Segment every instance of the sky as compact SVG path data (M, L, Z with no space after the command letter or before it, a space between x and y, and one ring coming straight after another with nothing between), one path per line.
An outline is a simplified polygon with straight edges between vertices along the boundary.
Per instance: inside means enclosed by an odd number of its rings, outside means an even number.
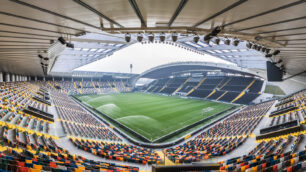
M167 44L156 43L146 44L136 43L131 45L116 52L110 56L106 57L102 59L78 68L74 70L81 71L88 71L107 72L126 73L130 73L130 64L134 64L133 65L132 73L139 74L151 68L161 65L176 62L181 62L192 61L222 63L228 64L232 64L232 63L210 55L209 54L201 55L173 45Z

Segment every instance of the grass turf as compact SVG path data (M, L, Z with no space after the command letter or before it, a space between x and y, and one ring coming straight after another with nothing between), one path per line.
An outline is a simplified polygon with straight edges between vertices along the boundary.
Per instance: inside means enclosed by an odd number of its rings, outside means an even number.
M232 105L207 101L191 99L187 99L176 97L171 97L140 93L122 93L118 94L78 96L78 99L88 104L105 114L140 134L150 140L154 140L159 138L183 127L187 126L207 117L223 111L233 106Z

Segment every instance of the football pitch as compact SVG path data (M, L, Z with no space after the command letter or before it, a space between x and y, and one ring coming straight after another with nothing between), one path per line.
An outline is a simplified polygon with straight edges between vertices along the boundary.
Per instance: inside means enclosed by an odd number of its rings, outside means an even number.
M84 102L122 124L150 140L153 141L159 138L186 126L190 125L200 120L230 108L232 105L208 101L183 98L178 97L164 96L141 93L121 93L119 94L97 95L76 96L78 99Z

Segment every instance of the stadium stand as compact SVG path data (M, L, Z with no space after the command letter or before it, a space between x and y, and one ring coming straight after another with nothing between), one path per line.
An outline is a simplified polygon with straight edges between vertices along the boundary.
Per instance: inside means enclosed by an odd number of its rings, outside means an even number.
M73 95L78 94L91 94L110 93L127 92L131 90L131 89L129 85L126 81L118 81L112 80L114 81L73 81L75 82L69 81L48 81L46 86L49 88L53 90L58 90L59 88L63 92L67 94Z
M119 161L125 161L134 163L149 164L149 165L154 164L161 164L161 159L157 153L151 149L138 147L132 145L119 143L120 144L114 143L109 143L101 141L87 140L78 139L74 138L70 138L70 141L77 147L82 150L87 151L99 156Z
M161 93L172 95L172 94L182 93L179 95L184 95L192 97L205 98L212 100L217 100L219 101L243 104L248 104L250 103L261 94L260 92L263 85L263 81L261 79L241 77L213 76L207 76L209 77L197 78L168 78L160 79L154 82L147 86L144 90L148 92Z
M305 18L306 0L220 0L216 1L208 0L114 0L0 0L0 172L181 172L306 172L306 31Z
M119 138L114 134L100 122L95 118L91 116L88 112L83 109L66 95L61 93L52 92L52 94L51 95L58 114L59 115L59 119L64 129L64 132L71 136L89 138L94 138L107 140L120 141L120 138Z
M25 113L23 113L23 109L31 105L35 104L35 107L41 107L42 110L47 110L48 105L44 105L31 99L36 95L39 89L38 85L27 82L20 82L18 83L3 83L0 90L1 94L1 123L0 136L1 144L0 149L1 163L1 170L6 171L57 171L85 170L86 169L122 171L139 171L137 167L117 165L113 163L99 162L89 160L83 157L70 154L65 149L58 147L54 140L58 138L51 134L52 132L50 126L54 123ZM108 139L119 140L119 138L104 128L98 128L99 130L90 128L91 130L87 132L102 138L107 136ZM80 119L80 116L70 118L69 121L82 121L82 124L86 123L90 123L95 126L102 125L87 115ZM86 127L81 133L86 133ZM65 101L68 106L70 102ZM81 109L76 107L73 108Z
M304 138L304 134L299 134L301 135L293 136L289 135L288 138L270 139L261 141L254 149L247 154L240 157L233 158L228 160L219 162L220 166L220 170L233 171L301 171L305 166L306 151L305 149L299 152L296 151L296 147L300 144L302 139ZM291 150L287 152L283 152L287 147L291 147ZM291 145L291 143L294 138L294 141Z
M275 102L271 101L269 102L260 104L248 107L219 123L215 125L211 128L205 131L195 138L177 147L168 149L167 148L166 153L170 159L176 163L185 163L198 162L202 160L217 156L221 156L227 154L240 145L245 141L248 136L254 129L263 117L273 104Z

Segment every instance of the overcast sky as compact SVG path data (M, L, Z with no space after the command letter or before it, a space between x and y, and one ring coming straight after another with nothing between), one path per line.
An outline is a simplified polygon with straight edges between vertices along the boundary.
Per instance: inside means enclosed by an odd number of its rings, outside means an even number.
M133 64L133 69L132 73L139 74L151 68L161 65L169 63L178 62L193 61L210 62L231 64L231 63L215 57L210 55L202 55L177 47L173 45L165 44L160 44L156 43L152 44L147 44L135 43L114 53L114 54L108 57L76 69L76 70L89 71L109 72L128 73L130 72L130 64Z

